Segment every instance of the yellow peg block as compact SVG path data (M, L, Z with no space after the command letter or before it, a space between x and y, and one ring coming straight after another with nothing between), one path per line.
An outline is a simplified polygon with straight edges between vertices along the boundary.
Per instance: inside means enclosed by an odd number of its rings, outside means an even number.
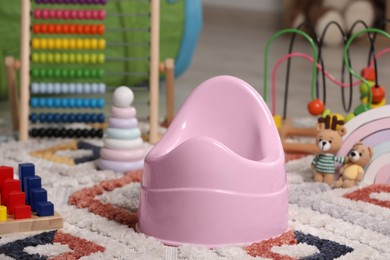
M7 221L7 208L4 206L0 206L0 222L4 222Z

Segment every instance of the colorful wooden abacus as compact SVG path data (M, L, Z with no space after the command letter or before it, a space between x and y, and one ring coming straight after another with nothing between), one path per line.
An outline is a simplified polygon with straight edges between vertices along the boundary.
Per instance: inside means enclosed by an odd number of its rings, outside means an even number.
M99 123L104 122L104 114L90 111L77 111L77 113L46 111L54 109L103 109L105 99L95 96L105 94L107 87L104 82L107 76L126 76L143 77L147 76L149 84L149 115L150 131L149 142L157 142L158 116L159 54L159 0L132 1L150 6L149 13L107 13L105 9L108 0L35 0L34 7L31 13L31 0L23 0L22 8L21 55L21 95L19 137L21 141L28 139L28 135L35 137L102 137L103 131L95 129L71 129L63 124L75 122L90 123ZM106 17L128 17L135 20L141 17L147 21L140 23L144 26L130 28L106 28L103 23ZM140 46L150 49L148 56L137 56L119 57L107 55L107 48ZM104 71L108 62L142 62L146 64L145 72L133 71L117 72L110 72ZM127 36L123 42L112 42L106 41L106 32L123 33L141 32L148 35L143 42L131 42ZM36 127L29 131L29 124L47 124L51 123L61 124L60 128L50 127ZM41 110L30 114L30 108ZM63 98L50 96L52 95L68 95ZM79 96L94 95L93 99ZM39 96L30 98L30 94ZM30 61L33 65L30 71ZM77 98L68 96L77 95Z

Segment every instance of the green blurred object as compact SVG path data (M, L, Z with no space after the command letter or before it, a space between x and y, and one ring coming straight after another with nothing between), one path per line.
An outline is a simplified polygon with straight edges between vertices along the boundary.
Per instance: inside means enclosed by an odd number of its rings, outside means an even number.
M109 16L109 14L122 13L148 13L150 6L144 2L132 1L109 1L105 7L108 17L103 21L58 20L35 20L39 23L103 23L107 29L104 37L108 44L118 43L118 46L111 46L106 48L105 53L106 57L120 58L127 57L149 57L149 45L131 46L123 46L122 43L137 43L149 41L149 34L143 31L125 32L118 30L110 30L110 28L149 28L149 20L147 16L143 17L131 16ZM171 1L167 0L161 0L160 25L160 61L170 58L176 58L180 50L185 23L185 10L186 0ZM4 63L4 58L9 55L19 59L20 55L20 1L6 1L8 3L0 6L0 78L0 98L5 98L7 90ZM125 85L129 86L146 85L148 78L144 73L149 71L149 63L144 61L135 62L113 61L108 61L103 66L95 65L68 65L70 64L59 65L55 64L56 67L70 69L95 69L104 68L106 76L103 81L109 86L116 86ZM37 35L31 34L31 37L45 38L58 37L74 38L78 35L55 35L43 34ZM31 8L75 8L74 6L64 5L37 5L33 4ZM35 64L31 63L31 69L50 68L54 64ZM123 72L129 72L142 74L142 76L132 76L120 74ZM77 8L84 9L96 8L89 5L87 6L77 6ZM43 80L44 81L53 81L53 79ZM32 17L32 23L36 22Z

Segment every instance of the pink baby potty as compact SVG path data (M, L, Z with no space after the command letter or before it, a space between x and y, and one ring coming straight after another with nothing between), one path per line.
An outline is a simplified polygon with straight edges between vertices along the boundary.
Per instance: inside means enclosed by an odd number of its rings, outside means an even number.
M138 231L156 238L169 245L194 244L215 247L236 244L247 244L277 236L288 230L288 195L284 162L284 154L279 136L269 109L258 93L247 83L237 78L229 76L220 76L205 81L188 97L160 142L154 146L145 159L145 168L140 198Z

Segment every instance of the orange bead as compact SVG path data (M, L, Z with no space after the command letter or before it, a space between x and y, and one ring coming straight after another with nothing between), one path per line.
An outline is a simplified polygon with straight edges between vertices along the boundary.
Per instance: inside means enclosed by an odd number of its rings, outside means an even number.
M91 34L97 34L97 31L98 29L96 25L91 25Z
M40 25L38 24L34 24L33 27L33 33L35 34L39 34L40 32Z
M322 101L318 99L315 99L308 103L308 110L311 115L316 116L317 116L323 113L325 107Z
M63 24L62 27L62 33L64 34L68 34L69 32L69 25L67 24Z
M72 24L69 25L69 30L70 34L75 34L76 32L76 25Z
M57 34L61 34L62 32L62 25L60 24L56 24L55 27L55 33Z
M49 24L48 27L48 33L52 34L55 33L55 26L53 24Z
M90 34L91 32L91 26L89 25L84 25L84 34Z
M98 27L98 33L101 35L103 35L105 31L105 28L103 24L99 24Z
M76 26L77 34L83 34L84 29L83 31L83 25L80 25L80 24Z
M42 24L41 23L40 28L41 33L46 34L48 30L48 28L47 24Z

